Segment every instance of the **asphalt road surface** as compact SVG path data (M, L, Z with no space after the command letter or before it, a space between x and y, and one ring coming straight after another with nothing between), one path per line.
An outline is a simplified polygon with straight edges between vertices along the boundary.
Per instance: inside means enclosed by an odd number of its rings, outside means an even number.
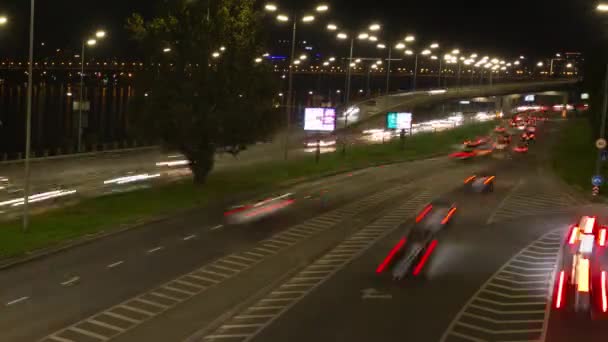
M586 212L585 201L572 194L546 172L545 156L558 123L548 123L539 129L539 141L527 155L503 155L462 163L440 158L368 169L301 184L285 191L295 193L295 202L280 213L253 224L228 226L221 220L225 204L193 212L80 247L41 260L0 271L0 336L2 341L206 341L210 340L271 341L381 341L398 338L415 341L514 341L543 340L548 327L564 325L550 321L545 309L562 234L578 213ZM452 225L441 239L422 279L408 279L397 283L373 271L403 232L395 227L413 217L423 205L437 196L455 201L459 208ZM484 172L497 174L495 193L473 194L462 191L463 178ZM606 324L598 326L597 338L608 331ZM581 337L583 332L573 329L570 336Z

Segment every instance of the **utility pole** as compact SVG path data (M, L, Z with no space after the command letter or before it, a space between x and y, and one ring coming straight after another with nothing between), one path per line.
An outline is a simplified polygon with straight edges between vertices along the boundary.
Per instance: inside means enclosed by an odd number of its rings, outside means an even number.
M33 70L34 40L34 34L35 4L35 0L31 0L30 19L29 48L28 82L27 97L26 129L25 167L24 203L23 208L23 231L27 232L29 225L29 207L30 185L31 172L30 167L31 139L31 118L32 114Z
M289 69L288 92L287 104L286 113L286 122L287 126L285 134L284 143L284 159L287 160L289 156L289 137L291 129L291 119L293 103L294 102L292 98L293 94L293 77L294 59L296 42L297 24L297 17L294 13L292 36L292 41L290 63Z

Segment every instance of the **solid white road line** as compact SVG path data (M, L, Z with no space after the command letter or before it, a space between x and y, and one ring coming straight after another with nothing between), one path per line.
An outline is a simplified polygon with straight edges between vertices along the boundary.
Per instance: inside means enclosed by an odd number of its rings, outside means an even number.
M8 306L16 304L26 300L30 298L26 296L23 297L19 298L12 301L6 303L6 306Z
M107 268L113 268L118 266L124 263L124 261L118 261L116 262L115 262L111 264L107 265Z

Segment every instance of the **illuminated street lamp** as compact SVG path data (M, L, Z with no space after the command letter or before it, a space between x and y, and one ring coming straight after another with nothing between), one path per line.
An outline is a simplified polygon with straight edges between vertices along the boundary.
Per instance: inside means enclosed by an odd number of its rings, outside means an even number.
M373 32L379 31L381 29L381 25L379 24L373 24L369 26L369 30Z
M603 12L608 12L608 4L600 3L596 8L598 11Z
M5 16L0 16L0 26L5 25L8 23L8 18Z
M92 47L97 44L98 40L106 38L106 32L102 30L97 30L94 35L96 39L91 38L82 40L81 62L80 85L80 96L78 105L79 109L78 124L77 149L78 153L82 151L82 136L83 132L82 121L82 116L84 104L84 76L85 54L86 46Z
M168 47L166 48L164 48L163 51L164 53L168 53L171 52L172 49Z
M414 42L415 40L415 36L411 35L407 35L409 36L406 36L404 40L407 42Z
M293 89L293 66L299 64L301 60L295 60L295 54L296 40L298 17L294 13L292 22L293 24L292 29L292 33L290 62L288 86L286 111L287 123L284 145L284 158L288 160L289 146L289 135L291 128L292 99ZM264 8L267 12L275 12L279 10L279 6L273 3L267 3ZM329 6L326 4L318 4L315 8L316 13L323 13L329 11ZM301 19L303 23L312 23L316 18L310 14L306 14ZM280 14L275 18L280 22L286 22L290 21L289 15L284 14ZM327 28L337 30L337 26L330 24Z

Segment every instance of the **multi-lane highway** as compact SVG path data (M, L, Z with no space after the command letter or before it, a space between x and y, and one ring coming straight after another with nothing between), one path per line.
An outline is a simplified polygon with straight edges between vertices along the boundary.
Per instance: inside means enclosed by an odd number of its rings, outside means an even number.
M565 231L579 213L599 212L550 175L547 155L556 132L564 122L549 122L539 125L538 140L527 155L500 154L467 162L439 158L372 168L296 185L284 191L293 193L295 202L275 215L247 225L228 226L222 218L226 203L189 213L41 259L0 271L0 328L2 341L307 341L381 341L398 338L415 341L529 341L533 340L568 341L588 332L548 314L555 266ZM425 204L437 196L458 203L458 211L427 266L426 277L395 282L387 275L378 275L373 271L404 232L400 225L411 220ZM463 191L463 181L467 176L488 172L497 176L494 193L480 194ZM596 342L608 332L607 325L598 323L589 332Z

